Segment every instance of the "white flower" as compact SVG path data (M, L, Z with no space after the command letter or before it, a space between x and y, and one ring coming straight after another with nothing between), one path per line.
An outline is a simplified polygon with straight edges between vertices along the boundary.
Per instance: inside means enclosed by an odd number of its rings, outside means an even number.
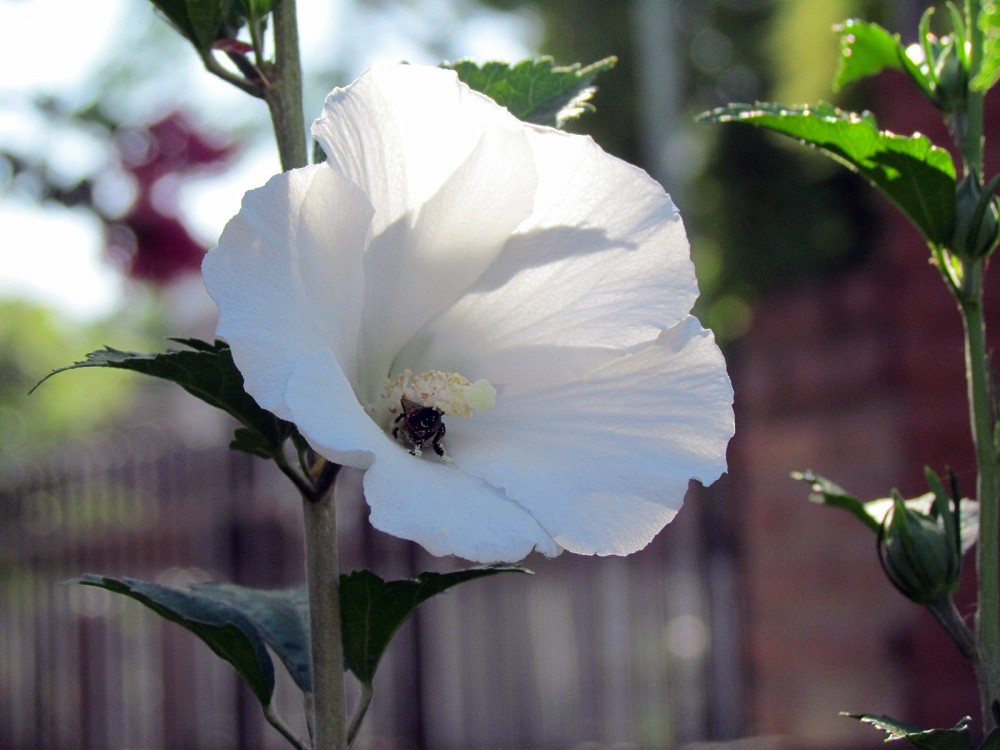
M364 492L376 528L418 542L430 551L483 562L519 560L533 550L625 555L644 547L678 510L691 477L710 483L725 470L725 449L734 429L731 386L715 339L689 314L698 292L682 222L671 200L646 173L607 155L589 138L526 124L436 67L374 66L348 87L332 91L312 131L329 157L325 163L283 173L249 194L204 264L205 283L220 309L219 336L228 341L249 393L264 407L295 424L314 448L333 462L364 470Z

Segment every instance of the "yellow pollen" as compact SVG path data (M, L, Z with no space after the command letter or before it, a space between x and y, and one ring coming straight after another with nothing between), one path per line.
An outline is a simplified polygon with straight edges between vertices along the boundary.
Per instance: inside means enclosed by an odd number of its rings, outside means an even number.
M388 412L394 417L402 411L401 399L405 397L424 406L438 409L446 415L469 417L475 412L492 408L495 404L496 390L488 381L481 379L472 383L461 374L437 371L427 371L415 376L411 370L406 369L394 380L386 379L383 384L382 397L388 405Z

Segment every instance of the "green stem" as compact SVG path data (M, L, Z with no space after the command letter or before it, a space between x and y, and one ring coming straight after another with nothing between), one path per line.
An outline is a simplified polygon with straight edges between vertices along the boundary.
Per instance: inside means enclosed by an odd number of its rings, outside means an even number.
M313 680L311 729L314 750L347 750L346 717L339 591L338 553L334 494L332 486L319 497L303 497L306 558L306 575L309 598L312 673Z
M282 169L286 170L304 166L308 163L302 95L301 70L295 0L282 0L275 4L272 16L275 54L274 64L266 66L267 81L264 96L268 105L278 146Z
M1000 546L998 542L998 465L994 429L994 412L987 355L982 299L982 281L984 262L979 260L969 263L965 287L967 291L960 298L965 334L966 363L971 422L978 467L977 492L980 508L980 530L977 549L978 589L978 609L976 621L976 668L983 712L984 730L988 733L995 725L993 708L1000 700L1000 588Z
M997 715L1000 710L1000 516L998 495L1000 476L996 442L994 396L991 386L991 369L986 348L985 321L983 311L983 281L986 259L967 260L961 289L957 294L963 318L970 415L977 462L977 495L980 507L979 536L977 547L978 605L975 625L976 667L985 735L997 726ZM983 166L983 93L967 89L964 111L957 121L955 136L963 157L965 175L975 175L981 182ZM978 74L983 58L983 33L978 24L982 0L966 0L966 29L970 46L968 77L970 81Z

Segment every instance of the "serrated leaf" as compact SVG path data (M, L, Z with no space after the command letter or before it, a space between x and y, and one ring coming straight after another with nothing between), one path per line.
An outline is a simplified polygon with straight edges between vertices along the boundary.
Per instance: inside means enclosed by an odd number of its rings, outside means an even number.
M238 431L230 447L267 458L273 457L280 452L285 441L296 432L294 425L278 418L258 405L243 387L243 377L234 363L229 346L218 340L214 344L194 339L174 339L178 343L188 346L190 350L171 350L162 353L144 354L119 350L110 347L88 354L85 360L55 370L44 378L36 388L55 374L71 370L92 367L103 367L128 370L171 381L199 399L230 414L245 426Z
M456 71L461 80L475 90L485 94L523 121L562 128L565 123L594 108L589 102L596 90L593 83L597 76L613 67L617 60L612 56L583 67L579 64L559 68L549 56L533 60L526 60L513 65L505 62L489 62L482 64L466 60L441 65Z
M192 591L223 603L242 613L257 629L264 642L277 654L296 683L305 692L312 692L310 649L308 593L304 587L281 590L265 590L249 588L232 584L206 583L191 586Z
M984 92L993 87L1000 78L1000 3L996 0L984 0L978 21L979 26L983 33L983 54L980 69L970 85L975 90Z
M181 625L201 639L219 656L231 664L244 679L265 709L269 706L274 688L274 667L263 640L252 622L234 607L200 594L144 581L87 574L67 582L93 586L124 595L142 603L166 619Z
M898 34L894 35L879 25L852 18L834 28L841 34L841 57L833 84L834 91L838 91L844 86L859 79L876 74L886 69L912 69Z
M742 122L798 139L861 174L896 203L932 244L946 247L952 238L955 219L955 168L949 153L933 144L927 137L920 134L905 136L879 130L873 114L846 112L828 104L787 107L772 103L759 103L754 105L738 104L722 107L701 115L698 120L717 123Z
M363 570L340 577L340 591L344 652L348 669L364 684L370 687L378 664L394 634L413 610L426 600L460 583L504 572L531 573L520 566L488 566L441 574L426 572L416 578L387 582L369 571Z
M845 715L878 728L887 734L886 741L904 740L923 750L973 750L974 746L969 728L970 718L965 717L950 729L938 729L922 730L917 727L897 721L889 717L878 715L843 713Z

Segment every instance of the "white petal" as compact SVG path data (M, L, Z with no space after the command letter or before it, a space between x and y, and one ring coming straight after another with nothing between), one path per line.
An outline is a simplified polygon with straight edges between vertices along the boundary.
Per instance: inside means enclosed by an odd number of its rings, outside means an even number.
M314 449L335 463L361 469L371 466L375 453L396 446L372 420L360 404L346 376L332 351L328 349L317 349L298 358L287 382L286 395L291 420Z
M455 302L495 259L514 230L531 212L536 182L531 151L523 130L502 118L495 128L483 134L475 148L413 217L405 217L372 240L365 259L366 289L363 330L364 351L361 358L372 373L368 379L373 388L381 385L400 349L426 321Z
M455 555L478 562L512 562L522 559L535 549L551 557L561 551L553 539L528 512L489 484L466 473L455 465L412 456L399 445L394 445L391 450L379 453L364 477L365 496L371 508L370 523L384 532L415 541L434 555Z
M449 420L446 444L456 463L468 472L504 489L507 495L528 509L561 546L577 553L628 554L644 547L680 507L691 476L710 483L725 470L725 448L733 433L732 392L724 362L712 336L692 317L665 333L646 349L620 358L572 383L508 397L500 392L495 408L466 420Z
M475 149L483 133L497 126L498 120L516 126L516 119L491 100L460 83L455 72L427 66L374 65L348 87L336 89L327 97L323 113L313 124L312 133L322 146L330 162L361 187L379 210L373 224L376 234L428 201Z
M221 310L217 334L230 342L236 363L245 378L247 390L262 406L287 419L290 414L284 402L285 384L298 357L319 347L330 347L344 363L355 361L363 293L363 252L372 208L358 188L324 164L279 174L261 188L246 193L240 213L227 224L217 247L208 253L203 264L204 283Z
M453 554L479 562L515 561L524 557L536 548L548 555L558 554L559 548L527 511L507 498L502 492L450 464L411 455L399 444L377 428L358 403L331 352L320 350L299 361L288 383L288 398L293 420L316 451L337 463L367 470L364 480L365 494L371 508L371 523L385 532L416 541L435 555Z
M590 139L542 129L531 129L531 137L539 179L535 212L510 240L496 260L469 292L420 331L399 358L415 370L433 368L450 369L517 389L519 380L555 383L583 372L561 367L534 367L532 363L553 346L593 353L626 351L650 340L688 315L698 293L686 237L677 210L659 185L643 172L602 152Z

